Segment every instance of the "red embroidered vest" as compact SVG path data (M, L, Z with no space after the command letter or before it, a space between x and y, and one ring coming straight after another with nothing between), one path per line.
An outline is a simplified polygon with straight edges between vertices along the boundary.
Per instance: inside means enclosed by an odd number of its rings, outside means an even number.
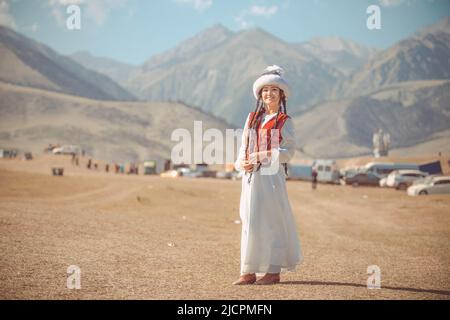
M273 117L264 124L264 126L261 125L264 117L261 118L256 127L255 134L249 133L249 138L247 140L248 145L246 155L246 159L249 159L249 155L254 152L263 151L267 151L271 150L272 134L272 130L278 130L278 146L281 144L282 138L281 132L284 125L289 116L283 113L279 113L278 116L277 126L275 129L276 116ZM254 112L251 112L249 116L249 126L254 114ZM256 121L256 119L253 120Z

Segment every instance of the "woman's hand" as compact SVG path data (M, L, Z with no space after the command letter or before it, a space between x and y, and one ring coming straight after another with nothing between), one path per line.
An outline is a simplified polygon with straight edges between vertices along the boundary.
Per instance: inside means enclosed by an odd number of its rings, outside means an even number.
M255 164L262 162L264 164L270 163L271 159L271 150L267 150L269 151L265 151L255 152L249 155L249 162Z
M241 167L247 172L252 172L253 168L254 165L248 160L243 160L241 163Z

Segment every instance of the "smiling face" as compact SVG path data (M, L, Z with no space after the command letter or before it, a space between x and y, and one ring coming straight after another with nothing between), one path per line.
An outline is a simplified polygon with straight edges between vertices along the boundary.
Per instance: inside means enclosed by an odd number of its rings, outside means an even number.
M261 92L261 96L263 101L268 109L273 112L277 112L280 105L281 95L281 90L276 86L271 85L267 85L262 88Z

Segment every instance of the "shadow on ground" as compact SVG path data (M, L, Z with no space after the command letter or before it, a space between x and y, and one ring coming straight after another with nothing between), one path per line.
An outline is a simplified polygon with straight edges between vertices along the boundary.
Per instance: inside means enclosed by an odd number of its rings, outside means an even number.
M348 283L342 282L338 282L316 281L286 281L284 282L280 282L280 284L289 284L308 285L331 286L347 286L367 288L367 284ZM450 291L443 290L425 289L414 288L400 287L385 286L381 286L382 289L387 289L413 292L428 293L438 294L450 296Z

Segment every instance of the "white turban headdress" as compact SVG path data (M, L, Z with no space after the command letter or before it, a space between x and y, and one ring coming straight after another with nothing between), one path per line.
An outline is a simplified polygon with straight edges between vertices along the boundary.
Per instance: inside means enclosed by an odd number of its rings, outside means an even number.
M256 99L258 99L259 92L264 86L269 85L273 85L278 87L283 90L285 95L287 99L290 94L290 88L288 84L283 77L284 70L280 67L276 65L272 65L267 67L259 78L254 82L253 87L253 92Z

